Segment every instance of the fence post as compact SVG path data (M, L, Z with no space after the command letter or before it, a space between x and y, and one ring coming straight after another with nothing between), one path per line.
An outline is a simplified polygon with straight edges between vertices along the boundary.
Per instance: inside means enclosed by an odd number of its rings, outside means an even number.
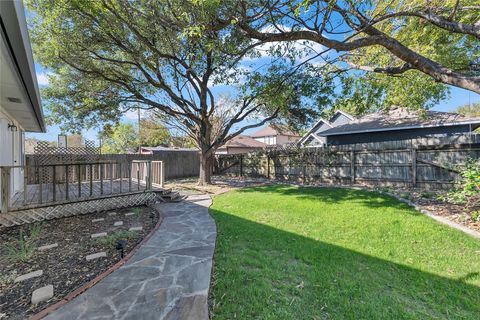
M240 177L244 176L243 175L243 155L240 155Z
M270 179L270 157L267 153L267 179Z
M149 161L148 162L148 177L146 182L147 186L147 189L152 189L152 164L151 160Z
M351 184L355 184L355 174L356 176L355 169L355 152L353 148L350 152L350 156L351 168L350 172L351 174Z
M303 173L302 171L303 177L303 184L305 185L307 182L306 172L307 164L307 160L306 156L304 152L302 152L302 157L301 155L302 161L302 167Z
M165 170L164 163L162 160L160 163L160 185L162 189L164 187L165 175Z
M28 167L26 166L25 165L23 169L24 171L24 183L23 188L24 192L23 203L25 205L27 204L28 188Z
M417 152L416 148L412 148L412 169L411 174L412 172L412 186L415 187L416 187L417 179Z
M10 168L6 167L2 167L4 168L1 168L1 202L2 206L1 207L1 211L2 213L6 213L8 212L8 208L10 197Z
M69 200L69 167L67 164L65 167L65 199L68 200Z

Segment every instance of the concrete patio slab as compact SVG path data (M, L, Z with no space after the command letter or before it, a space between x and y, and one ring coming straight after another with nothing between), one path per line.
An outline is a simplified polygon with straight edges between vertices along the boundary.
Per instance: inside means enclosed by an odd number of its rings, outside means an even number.
M205 195L194 195L179 203L163 203L158 205L158 209L162 213L163 221L160 227L153 235L131 258L127 263L92 287L59 309L48 315L45 319L203 319L208 320L208 311L207 302L216 236L216 226L208 211L211 201L210 197Z

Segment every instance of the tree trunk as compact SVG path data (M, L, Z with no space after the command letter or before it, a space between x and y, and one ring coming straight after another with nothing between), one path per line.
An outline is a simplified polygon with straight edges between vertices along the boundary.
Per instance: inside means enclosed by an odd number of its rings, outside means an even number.
M203 186L211 184L211 177L213 169L213 156L211 153L205 154L207 153L202 152L200 156L200 170L198 184L199 186Z

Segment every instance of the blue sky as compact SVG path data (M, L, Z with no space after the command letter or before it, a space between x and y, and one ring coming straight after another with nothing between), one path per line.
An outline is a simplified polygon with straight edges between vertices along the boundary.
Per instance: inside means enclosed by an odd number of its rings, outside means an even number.
M454 87L450 87L450 97L440 103L431 110L438 111L452 111L458 106L475 102L480 103L480 95L466 90ZM39 139L41 140L56 141L58 136L61 132L59 126L47 126L47 133L27 133L27 137ZM47 71L40 65L36 63L37 80L41 88L48 85ZM87 139L97 141L97 137L100 127L82 131L82 135ZM123 121L128 122L137 122L137 112L130 112L123 116ZM224 86L215 87L214 90L216 94L229 90ZM252 129L246 132L247 134L259 129Z

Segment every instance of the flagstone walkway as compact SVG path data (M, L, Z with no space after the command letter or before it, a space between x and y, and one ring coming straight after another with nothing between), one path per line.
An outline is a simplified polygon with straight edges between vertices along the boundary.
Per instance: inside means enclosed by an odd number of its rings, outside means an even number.
M179 203L164 203L157 205L164 219L160 227L155 233L132 257L128 262L91 288L62 307L48 315L45 319L187 319L208 319L207 301L216 235L216 226L208 211L211 201L208 195L193 195Z

